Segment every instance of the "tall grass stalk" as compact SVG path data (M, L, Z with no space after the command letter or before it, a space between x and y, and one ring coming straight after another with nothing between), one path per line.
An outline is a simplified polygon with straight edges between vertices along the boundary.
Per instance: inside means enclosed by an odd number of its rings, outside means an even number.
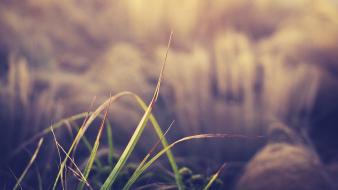
M171 32L164 61L162 65L161 71L159 77L153 96L152 100L151 100L149 105L133 134L126 147L117 163L105 181L101 188L101 190L106 190L110 189L112 185L115 181L121 170L125 164L130 155L134 149L147 123L154 105L157 100L162 80L167 58L170 45L171 44L172 32Z

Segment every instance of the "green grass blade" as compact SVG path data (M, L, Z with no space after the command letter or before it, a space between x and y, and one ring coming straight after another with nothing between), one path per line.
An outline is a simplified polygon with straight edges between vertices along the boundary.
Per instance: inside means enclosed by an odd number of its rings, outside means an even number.
M88 149L89 153L91 153L93 149L93 148L86 136L84 136L83 135L82 140L86 148ZM100 169L101 167L102 169L103 165L100 160L101 159L95 158L95 162ZM77 129L78 132L79 128L78 126L77 126L74 127Z
M169 127L165 132L160 138L156 144L155 142L155 144L150 150L138 166L134 172L134 173L139 171L144 165L148 160L148 159L158 146L162 140L169 131L172 126L172 124L175 122L172 122ZM131 187L128 187L126 184L123 188L123 190L127 190ZM130 180L128 180L127 185L129 181Z
M100 127L92 150L88 161L86 166L84 170L84 176L87 181L87 179L88 177L93 165L94 161L95 160L98 149L99 148L100 140L104 126L104 124L106 120L109 108L111 104L111 102L110 102L106 109L105 114ZM82 190L84 187L85 183L81 182L80 183L77 189L80 190Z
M36 147L35 151L28 164L19 178L16 183L13 189L14 190L16 190L20 185L23 179L27 173L29 169L32 165L35 160L40 149L43 142L43 138L41 138L38 143L37 148Z
M122 168L125 164L130 155L134 149L134 148L140 137L145 127L149 117L151 109L152 104L150 104L150 105L139 123L131 138L121 156L117 163L111 172L101 188L101 190L105 190L109 189L116 179Z
M117 163L111 172L101 188L101 190L106 190L110 189L112 185L115 181L121 170L125 164L130 155L133 151L147 123L151 113L153 106L155 103L158 97L161 84L166 62L167 57L171 41L172 34L171 32L170 38L168 44L166 55L163 63L155 91L152 99L140 122L139 123L134 132L126 147Z
M82 139L85 144L85 145L90 153L93 151L94 147L93 148L87 138L86 139L84 135ZM96 159L94 160L98 167L101 168L103 167L103 165L99 159L98 158L94 158Z
M224 163L220 168L212 177L207 184L203 189L204 190L209 190L209 189L211 186L215 181L218 177L221 172L222 172L226 165L226 163Z
M178 186L179 190L183 190L184 188L184 187L181 175L179 172L178 167L174 158L174 156L169 148L168 151L166 153L170 164L172 168L175 175L175 179ZM154 128L154 129L158 136L161 140L161 142L164 148L165 148L169 145L166 139L167 138L161 138L163 136L163 133L160 126L155 118L152 113L150 116L150 120ZM145 103L140 97L135 94L133 95L141 107L145 110L147 108Z
M108 149L108 161L109 165L110 165L114 164L112 163L114 154L114 147L113 143L112 128L110 122L108 121L106 125L107 125L106 128L107 138L109 151Z

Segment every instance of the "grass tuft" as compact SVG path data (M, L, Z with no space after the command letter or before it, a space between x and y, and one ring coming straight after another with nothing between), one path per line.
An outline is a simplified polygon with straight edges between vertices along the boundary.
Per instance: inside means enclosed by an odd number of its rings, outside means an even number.
M169 40L165 57L161 70L155 91L153 95L153 97L148 106L143 116L135 130L133 134L126 147L117 163L100 189L102 190L106 190L110 189L112 185L115 181L121 170L127 161L134 149L150 117L152 109L158 97L161 84L168 54L169 49L170 47L172 36L173 33L171 32ZM179 184L178 184L180 189L182 188L183 190L183 185L181 188Z

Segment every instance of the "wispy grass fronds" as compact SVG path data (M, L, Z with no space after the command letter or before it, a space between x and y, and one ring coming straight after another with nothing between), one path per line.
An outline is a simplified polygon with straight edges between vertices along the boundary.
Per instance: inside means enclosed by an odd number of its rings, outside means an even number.
M41 138L38 143L37 147L28 164L17 181L13 189L14 190L16 190L20 185L23 179L27 173L29 169L32 165L36 158L42 145L44 139L42 138Z
M56 144L59 150L63 150L61 151L65 154L66 158L70 160L71 164L75 167L76 171L72 169L71 170L74 174L75 176L79 176L78 179L82 182L83 182L91 189L93 189L87 180L84 176L83 174L73 159L66 151L58 142L59 141L55 141ZM62 164L61 162L60 169ZM66 167L69 168L71 167Z
M51 128L51 132L53 136L53 137L57 150L59 161L61 167L62 160L61 155L58 144L56 137L56 136L52 127L51 125L50 130ZM62 173L60 178L61 182L62 189L64 190L64 183L63 176L64 178L64 173Z
M216 180L219 176L220 174L224 169L226 165L226 163L224 163L219 169L211 178L208 183L203 189L204 190L209 190L212 185Z

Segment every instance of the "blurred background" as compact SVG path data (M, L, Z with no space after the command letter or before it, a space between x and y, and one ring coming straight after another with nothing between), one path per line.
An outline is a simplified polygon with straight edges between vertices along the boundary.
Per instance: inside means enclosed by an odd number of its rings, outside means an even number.
M217 0L210 1L194 0L38 0L2 0L0 4L0 147L4 159L23 142L61 118L89 110L93 97L97 97L94 103L94 109L112 94L127 90L138 94L148 102L151 98L165 53L171 29L174 34L159 100L155 107L155 114L164 130L174 119L176 122L167 137L171 140L199 133L230 133L252 135L264 135L270 118L280 120L308 135L324 162L330 164L338 160L338 2L334 0ZM182 145L175 150L178 156L188 156L202 158L204 154L216 161L247 161L264 142L259 141L213 140ZM112 105L110 116L117 141L122 148L132 134L143 112L131 98L124 98ZM147 147L157 141L151 127L145 132L146 140L141 140L139 147ZM64 139L67 133L58 132L59 140ZM201 151L201 146L209 149Z

